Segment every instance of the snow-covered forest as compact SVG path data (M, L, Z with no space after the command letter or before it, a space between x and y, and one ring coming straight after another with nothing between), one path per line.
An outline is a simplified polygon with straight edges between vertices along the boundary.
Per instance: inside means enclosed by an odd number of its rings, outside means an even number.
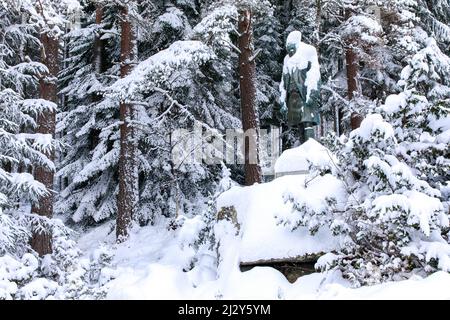
M378 299L427 298L450 299L450 0L0 0L0 299Z

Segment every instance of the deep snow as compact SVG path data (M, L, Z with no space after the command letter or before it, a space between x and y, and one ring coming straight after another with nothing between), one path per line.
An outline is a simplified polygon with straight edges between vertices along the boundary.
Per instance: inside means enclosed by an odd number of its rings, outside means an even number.
M290 215L290 205L283 201L283 195L296 190L310 199L304 188L305 175L281 177L269 183L247 187L234 187L220 196L218 200L218 206L235 205L242 231L237 237L232 226L228 221L221 221L215 227L216 235L221 242L219 250L220 262L217 267L215 252L203 250L200 256L191 245L205 223L198 216L194 218L181 218L184 222L181 228L173 230L168 227L170 221L163 219L155 222L154 226L136 227L131 230L129 240L121 244L115 244L114 223L104 224L82 235L78 241L80 249L88 255L96 254L96 247L111 247L114 253L112 264L114 271L109 268L103 278L113 278L107 285L107 299L450 299L450 273L438 272L426 278L415 276L408 280L388 283L355 289L336 271L316 273L302 277L292 284L277 270L267 267L257 267L244 273L239 270L239 261L291 256L314 252L329 251L340 242L325 230L321 231L316 237L312 237L302 228L292 231L284 226L276 224L275 214ZM316 195L318 190L323 189L322 195L332 191L331 175L326 175L315 180L316 185L309 186ZM199 258L194 268L190 268L193 257Z
M299 228L293 232L288 228L278 224L279 217L288 217L292 210L292 204L284 202L284 194L298 189L305 190L304 185L308 175L293 175L278 178L271 182L250 187L234 187L220 196L218 200L218 208L232 206L236 208L239 222L241 226L242 239L239 244L239 255L240 261L251 262L262 260L286 258L293 258L307 254L312 254L331 251L337 247L339 240L332 236L329 230L321 229L316 236L311 236L306 228ZM323 189L325 183L327 192L333 192L337 188L332 188L329 179L324 179L318 189ZM320 193L310 194L310 198L317 198L320 203Z
M193 254L191 248L183 247L180 238L180 231L168 231L161 225L133 229L129 241L116 246L114 232L108 234L110 227L104 224L79 238L79 244L82 249L91 253L96 244L101 244L104 239L116 248L113 262L116 266L115 277L108 285L108 299L276 299L450 299L450 273L438 272L426 278L417 276L408 280L354 289L337 272L317 273L299 278L295 283L290 284L281 273L274 269L266 267L258 267L246 272L240 272L235 269L228 276L226 282L221 278L215 279L213 270L202 270L204 278L195 286L199 278L196 268L189 272L183 272L183 265Z

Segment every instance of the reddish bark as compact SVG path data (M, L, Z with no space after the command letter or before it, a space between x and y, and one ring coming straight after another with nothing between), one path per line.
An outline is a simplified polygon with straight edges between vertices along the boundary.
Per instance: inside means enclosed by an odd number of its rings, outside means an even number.
M95 72L99 74L103 72L104 70L104 42L101 38L101 34L99 32L95 37L94 43L93 56L93 63ZM98 25L102 24L103 16L104 12L103 7L99 4L97 4L96 9L96 16L95 23Z
M246 138L245 145L244 155L245 185L251 185L261 182L261 169L259 165L259 143L258 139L259 131L259 123L256 108L256 65L253 56L253 50L252 43L253 39L252 22L252 12L248 9L240 10L239 17L240 15L238 27L240 35L239 40L239 47L240 51L239 60L240 90L242 123L244 132L254 129L254 134L249 135L249 139L254 139L251 144ZM256 150L249 150L252 144L256 146ZM257 161L252 161L255 157Z
M102 33L99 31L95 36L93 51L92 64L97 77L106 70L105 62L105 41L101 39ZM100 130L95 129L90 132L89 139L89 146L92 151L97 145L99 141ZM104 11L102 4L96 4L96 12L95 23L98 25L102 24ZM92 101L97 102L101 101L102 97L100 93L96 92L92 94Z
M359 69L358 66L357 56L351 46L352 46L352 42L350 40L346 49L346 62L347 76L348 96L349 100L353 99L355 91L356 93L358 89L358 85L357 78Z
M117 200L118 213L117 218L116 231L117 241L122 243L128 236L128 229L132 219L137 203L138 185L138 180L136 166L136 143L134 140L134 129L130 123L134 118L134 110L133 105L124 102L120 102L120 118L121 122L120 131L120 145L119 168L119 192ZM132 60L134 59L135 43L132 24L129 19L128 9L125 5L121 11L122 18L121 25L121 78L126 76L132 71Z
M356 43L356 39L352 38L346 39L346 63L347 77L348 95L348 99L351 100L354 98L354 93L358 91L358 82L359 64L358 57L356 53L353 49ZM362 121L362 116L356 112L351 113L350 125L352 130L359 128ZM352 13L348 10L345 11L346 19L350 19Z
M57 87L57 78L59 70L59 42L57 38L49 33L43 33L41 36L42 47L41 62L48 67L49 73L44 77L40 79L40 85L39 89L41 98L56 103L58 102ZM51 134L53 138L55 134L56 115L54 111L46 111L38 115L37 122L37 127L36 132L42 134ZM36 232L32 234L31 244L32 248L41 256L52 253L51 240L52 242L51 233L40 233ZM32 212L36 214L50 218L53 216L53 207L54 197L53 192L41 198L38 205L33 206ZM34 171L35 179L44 184L47 189L53 190L54 184L54 172L43 167L37 166ZM45 154L50 160L54 161L54 152Z

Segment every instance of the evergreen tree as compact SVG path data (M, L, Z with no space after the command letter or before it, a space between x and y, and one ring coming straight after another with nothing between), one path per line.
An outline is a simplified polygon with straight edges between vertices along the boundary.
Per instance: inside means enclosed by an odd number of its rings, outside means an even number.
M35 25L27 21L29 17L21 11L31 7L15 7L12 2L2 2L1 19L0 94L0 125L0 144L1 148L0 158L1 162L0 173L0 193L2 212L2 220L11 227L1 230L6 233L5 237L8 241L2 249L3 253L9 245L14 249L14 243L9 241L21 236L24 232L18 232L16 236L8 231L16 228L20 231L20 226L13 227L17 221L5 215L13 212L22 204L37 204L42 197L49 195L51 191L43 184L35 180L29 172L31 166L38 165L52 171L55 164L46 156L46 152L56 149L51 136L33 132L37 125L37 117L44 112L52 112L57 108L54 103L41 99L33 99L32 93L37 91L39 77L47 72L47 67L38 61L33 61L31 57L36 57L36 52L30 56L26 49L33 47L40 47L40 43Z
M446 202L448 207L449 196L448 192L450 164L449 159L449 141L450 128L448 124L450 117L448 112L450 105L450 84L448 80L450 75L450 57L441 52L434 38L427 38L427 34L422 31L422 48L412 57L409 64L403 69L399 85L404 88L401 93L389 96L381 110L386 113L389 120L395 128L396 137L399 142L397 152L407 164L413 168L418 176L427 181L435 188L442 190L441 199Z
M227 80L232 73L232 51L220 41L231 32L226 24L230 16L224 6L212 12L207 9L203 19L192 30L190 38L202 40L211 47L209 57L198 62L191 55L205 56L203 47L193 47L191 51L185 48L192 42L176 42L172 45L159 38L170 33L138 32L139 57L144 57L158 51L152 44L164 42L168 49L137 64L138 73L154 64L151 70L161 70L152 75L150 84L158 85L157 90L128 96L135 102L138 115L136 125L138 145L140 199L135 219L143 224L150 222L156 215L175 216L176 212L184 208L189 212L196 208L191 204L198 197L208 196L220 175L220 168L197 163L177 165L172 163L171 149L175 143L168 138L175 129L191 129L195 123L208 128L216 128L223 132L228 128L238 127L236 101ZM70 57L67 61L67 67L63 72L64 93L67 97L66 109L58 128L64 135L64 141L72 146L64 157L60 167L59 176L67 179L69 183L62 192L57 212L69 214L74 222L99 222L116 215L117 203L115 198L118 193L118 156L119 152L118 129L118 104L124 91L120 86L122 82L112 85L114 78L118 76L118 65L106 63L103 73L93 75L92 54L96 30L101 30L105 48L105 61L118 61L118 38L114 30L118 30L117 9L113 4L105 4L103 22L101 26L94 25L93 8L88 6L84 9L90 16L81 30L72 30L68 35ZM154 19L171 22L167 8L182 10L184 6L157 7L157 11L150 16L141 3L138 20L134 20L140 31ZM186 65L176 65L183 52L189 54ZM183 121L186 112L179 106L187 106L189 113L188 121ZM134 82L142 86L147 79L143 76ZM190 10L193 17L194 21L198 19ZM161 59L168 53L168 59ZM196 7L199 12L202 8Z
M53 190L47 185L36 180L31 173L33 168L41 168L51 173L56 168L49 156L60 147L50 133L35 132L43 115L56 113L56 103L42 98L36 98L39 91L39 81L49 73L49 68L40 61L41 40L39 36L43 16L35 10L34 2L24 1L20 2L2 1L0 5L0 197L0 280L0 299L15 299L76 298L88 294L92 296L99 295L104 290L96 286L98 279L89 279L90 263L81 262L81 253L72 238L72 232L64 226L60 220L30 213L31 206L43 206L42 200L53 195ZM53 252L41 251L33 246L32 235L44 234L52 238L51 248ZM98 259L90 262L100 265L104 262ZM51 15L44 15L50 20ZM42 253L49 253L42 257Z
M97 2L102 9L101 23L97 23L94 16L94 7L89 4L83 6L82 11L85 18L84 24L79 28L72 29L65 37L69 54L65 62L65 67L61 73L61 92L65 98L63 109L59 116L58 131L62 137L62 141L70 148L65 148L59 167L58 176L64 181L56 208L56 213L68 215L72 221L77 222L83 221L89 223L101 221L115 215L117 211L117 172L118 156L120 151L118 126L119 116L118 104L105 97L105 89L119 77L119 65L120 39L117 32L120 28L117 18L118 8L110 2ZM99 56L95 55L94 47L99 44L100 39L100 44L102 63L98 63Z
M397 280L409 277L412 272L433 272L437 270L449 271L449 246L446 234L449 227L449 218L440 199L440 192L415 175L409 166L396 156L397 144L393 127L378 114L371 114L366 117L359 128L351 132L348 138L344 136L330 145L335 151L339 160L335 162L335 168L329 168L336 179L340 180L347 193L346 197L326 198L322 206L314 205L314 200L308 199L308 185L304 193L287 196L294 206L294 215L280 221L295 230L299 226L306 226L312 234L316 234L320 227L325 226L335 234L343 237L344 241L337 252L328 254L319 260L317 267L326 269L336 268L356 286L373 284L390 280ZM337 203L343 199L347 199L346 203ZM331 173L320 173L327 176Z

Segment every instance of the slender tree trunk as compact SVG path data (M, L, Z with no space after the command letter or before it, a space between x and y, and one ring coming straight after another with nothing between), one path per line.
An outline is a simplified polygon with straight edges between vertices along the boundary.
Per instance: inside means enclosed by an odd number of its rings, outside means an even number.
M97 33L95 37L93 57L93 64L95 72L98 74L102 73L104 70L104 42L101 38L101 32ZM98 25L102 24L104 11L103 7L101 4L97 4L96 7L96 16L95 23Z
M239 47L240 51L239 62L240 85L241 107L242 121L244 133L248 133L249 140L253 138L253 141L244 140L244 156L245 162L244 166L245 174L245 185L251 185L261 182L261 169L259 165L259 124L256 106L256 68L255 59L253 59L253 47L252 14L250 9L242 9L239 14L239 23L238 27L240 35L239 40ZM253 151L250 147L251 145L255 146Z
M335 109L334 112L334 128L338 136L342 135L344 126L343 117L344 116L343 111L341 104L337 104ZM344 63L343 58L339 57L337 62L337 66L338 74L340 74L344 69Z
M348 100L353 100L355 92L358 92L358 82L359 64L358 57L356 53L353 49L355 43L355 39L351 38L346 40L346 64L347 76L348 96ZM362 116L356 112L351 113L350 125L352 130L359 128L362 121ZM348 10L345 11L345 16L347 20L351 17L351 12Z
M105 71L105 41L101 39L102 34L99 30L95 36L93 52L92 64L97 78ZM89 139L89 146L92 151L95 148L99 142L99 136L102 131L95 129L90 132ZM96 7L96 13L95 22L97 26L102 24L103 20L104 10L103 5L97 2ZM101 101L102 95L95 91L92 95L92 101L97 102Z
M289 25L290 20L293 7L293 5L292 0L284 0L282 1L283 5L283 19L286 25Z
M130 224L137 204L138 190L138 184L136 154L136 144L133 126L130 122L134 119L134 109L132 105L121 101L120 106L120 119L121 123L120 130L120 145L119 168L119 192L117 202L118 210L116 230L117 241L122 243L128 236L128 229ZM128 8L125 4L121 10L121 72L122 78L127 76L131 71L136 48L135 47L135 40L133 34L133 27L129 15Z
M40 79L40 97L51 102L58 103L57 86L57 78L59 70L59 42L57 38L49 33L44 33L40 36L43 48L41 60L43 64L47 66L49 73L44 77ZM37 128L36 132L42 134L50 134L54 139L55 133L56 116L55 111L46 111L38 115L37 122ZM31 247L41 256L52 253L52 248L51 243L52 239L50 233L40 233L36 232L32 234ZM53 216L53 208L54 196L52 192L41 198L38 205L32 207L33 213L50 218ZM44 184L47 189L53 190L54 186L54 172L50 171L40 166L35 168L34 174L36 180ZM53 161L55 156L54 151L46 154L49 159Z
M321 28L322 20L322 0L316 0L316 28L315 33L316 33L315 37L317 42L317 46L318 54L320 54L320 47L319 45Z
M358 89L357 77L358 75L358 64L357 57L354 51L350 46L346 50L346 62L347 78L348 94L348 98L349 100L353 99L355 91L356 93ZM348 44L351 45L351 43Z

